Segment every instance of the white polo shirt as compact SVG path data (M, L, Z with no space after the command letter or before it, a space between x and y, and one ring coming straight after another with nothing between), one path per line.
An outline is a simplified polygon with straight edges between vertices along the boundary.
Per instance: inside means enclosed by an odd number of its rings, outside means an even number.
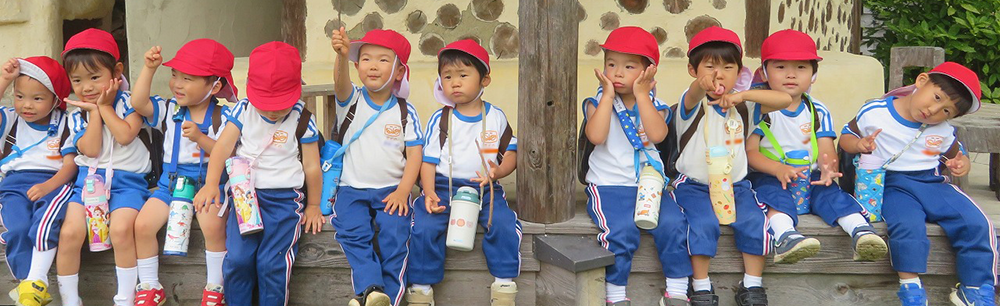
M475 116L466 116L453 109L449 113L448 121L451 125L451 132L447 135L443 147L440 142L441 122L443 108L435 112L428 123L424 145L424 152L423 161L428 163L435 164L437 173L444 176L449 176L449 164L451 164L451 174L453 178L466 179L477 178L476 171L482 171L482 160L497 162L497 156L499 152L500 138L509 125L506 114L498 107L484 101L485 113L485 124L482 112ZM505 151L517 151L517 141L512 126L512 136L510 142L506 147Z
M5 173L12 170L16 171L31 170L57 171L63 166L63 154L76 154L76 148L72 141L72 134L70 134L65 143L60 143L62 134L68 131L66 112L58 109L52 111L48 124L43 125L27 122L19 117L13 107L0 107L0 130L4 136L3 140L8 141L11 136L15 136L17 147L23 150L37 143L39 144L23 152L20 158L14 159L0 167L0 171ZM17 126L16 135L9 135L15 123Z
M852 131L849 127L851 123L845 124L842 134L851 134L861 138L871 134L880 129L883 131L876 136L876 150L871 153L883 160L887 160L902 150L908 143L913 142L911 146L896 160L887 166L887 170L898 171L912 171L929 170L938 167L940 156L949 150L955 142L955 128L946 121L936 125L928 126L924 132L918 138L920 123L904 119L896 110L894 106L895 97L888 97L883 99L872 100L864 104L856 116L855 120L860 131Z
M295 134L305 103L299 100L293 107L291 112L282 120L275 122L270 121L262 115L246 98L236 104L230 111L229 122L233 123L241 132L236 154L243 157L254 158L259 155L254 174L256 178L255 187L260 189L299 188L303 186L305 176L301 162L298 157L299 153L298 141ZM319 138L314 116L310 116L307 130L300 141L304 144L317 142Z
M687 92L686 90L681 96L676 112L675 128L677 135L682 135L690 128L697 129L678 158L676 165L678 171L689 178L701 183L708 183L707 147L720 145L735 153L732 163L731 179L735 182L745 179L748 167L745 149L745 138L747 127L743 126L742 119L734 107L732 116L738 123L735 132L735 139L730 139L729 129L726 125L727 117L718 106L713 105L705 114L698 126L691 127L693 120L707 97L702 99L696 107L688 111L684 109L684 98ZM745 101L748 111L748 123L755 126L761 121L762 117L760 104L750 101ZM708 133L708 140L710 144L706 145L704 133ZM678 136L678 146L681 137Z
M145 118L147 124L164 132L163 155L163 164L172 162L174 151L174 137L179 137L178 164L192 164L207 163L209 152L205 152L202 158L202 151L198 144L177 133L176 128L176 122L193 121L190 111L177 105L176 99L165 100L159 96L151 97L154 108L153 116ZM218 132L213 127L212 119L215 109L214 105L218 102L213 96L202 123L197 125L201 132L215 141L228 121L229 107L223 106L218 111L222 112L220 119Z
M604 143L595 146L588 161L589 170L586 176L586 183L605 186L637 186L637 179L635 171L634 149L622 129L620 120L616 113L612 110L607 138ZM666 112L664 119L667 124L671 122L673 115L668 106L660 100L653 98L653 104L657 110ZM595 97L585 99L583 105L583 115L587 116L589 106L596 109L602 94L600 90ZM656 144L649 141L644 130L640 129L639 134L646 148L655 149ZM639 122L638 104L626 112L633 122ZM650 157L657 161L662 162L659 154L654 151L649 151ZM639 153L640 163L648 162L646 154Z
M137 138L126 146L116 142L105 122L102 126L102 146L98 158L92 158L80 153L75 159L76 165L87 167L93 165L96 159L98 168L106 168L110 166L114 169L136 173L147 173L151 171L151 166L149 153L143 142ZM86 131L88 124L86 116L79 108L71 113L69 124L75 134L72 143L76 144ZM124 119L135 111L131 105L129 91L118 91L114 104L115 114L120 118ZM112 157L112 145L114 148Z
M803 96L803 100L795 111L784 109L766 114L770 122L770 130L785 153L796 150L811 151L810 136L814 129L812 123L813 117ZM827 107L820 101L813 99L816 114L819 119L815 124L818 128L816 138L836 138L837 134L834 129L832 117ZM772 144L764 135L763 131L758 126L753 133L761 136L760 147L780 155L774 148ZM819 156L813 156L814 161ZM813 163L814 169L817 164Z

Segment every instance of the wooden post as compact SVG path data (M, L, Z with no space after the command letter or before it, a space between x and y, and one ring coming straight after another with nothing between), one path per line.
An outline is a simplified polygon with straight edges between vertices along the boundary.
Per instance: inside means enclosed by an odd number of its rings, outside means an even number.
M519 0L519 85L518 102L519 140L517 182L517 210L521 219L539 223L553 223L569 220L574 214L574 190L576 181L577 86L578 6L577 1L561 0Z
M939 47L917 46L911 47L894 47L890 49L889 85L888 89L891 90L903 86L903 80L904 68L909 67L934 67L944 62L945 58L945 53L943 48Z
M295 47L299 50L301 59L305 62L306 56L306 33L305 22L307 11L305 0L283 0L281 33L283 41Z
M771 0L746 0L745 39L744 49L747 57L760 57L760 49L765 38L770 34L769 27L771 20L770 16L771 8Z
M849 27L851 32L851 37L848 52L856 54L861 54L861 47L863 31L861 21L864 13L862 0L854 0L852 7L852 14Z

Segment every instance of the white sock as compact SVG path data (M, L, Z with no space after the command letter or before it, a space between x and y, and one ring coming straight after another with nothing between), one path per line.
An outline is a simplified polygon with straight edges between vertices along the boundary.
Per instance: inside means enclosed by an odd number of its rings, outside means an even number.
M499 278L495 277L495 279L494 283L508 283L513 282L513 279L511 278Z
M412 284L410 289L419 290L425 294L429 293L433 290L431 285L421 284Z
M915 284L920 288L922 288L922 283L919 277L915 277L917 278L905 279L900 279L900 281L899 282L901 286L908 284Z
M774 233L776 239L780 239L786 232L795 230L794 227L794 223L790 216L786 214L779 212L769 218L769 223L770 227ZM801 236L802 235L795 235L790 237Z
M116 305L134 305L135 289L138 281L137 274L138 270L136 267L126 268L116 267L118 287L117 293L113 299Z
M686 300L687 298L688 280L687 276L682 278L666 278L666 291L667 295L671 298L682 299Z
M847 234L851 235L857 227L862 226L869 225L866 219L859 213L854 213L837 219L837 222Z
M693 287L694 291L710 291L712 288L712 284L710 278L706 277L705 279L693 279Z
M59 291L63 304L67 306L76 306L81 304L81 300L79 296L78 289L79 274L75 274L66 276L58 275L57 278Z
M155 288L161 288L162 286L158 279L158 256L153 256L153 257L141 259L137 259L137 263L138 277L139 283L147 284Z
M762 276L753 276L748 274L744 274L743 285L745 288L758 287L762 287Z
M44 251L40 251L33 248L31 258L31 263L26 280L39 280L43 282L47 285L49 284L47 274L51 267L56 255L56 248Z
M627 297L626 286L620 286L608 283L606 285L606 297L607 301L611 303L615 303L626 300Z
M206 275L206 280L208 284L222 285L224 279L222 269L224 259L227 251L215 252L205 250L206 258L205 256L207 272Z

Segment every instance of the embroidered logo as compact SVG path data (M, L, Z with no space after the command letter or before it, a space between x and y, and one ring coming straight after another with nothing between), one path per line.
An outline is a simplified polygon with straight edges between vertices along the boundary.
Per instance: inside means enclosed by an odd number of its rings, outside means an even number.
M496 143L499 141L499 137L497 131L493 130L488 130L484 132L483 137L484 141L487 143Z
M401 136L402 134L402 128L400 125L396 124L386 124L384 127L384 133L387 138L396 138Z
M930 148L939 149L943 143L944 139L944 137L936 135L930 135L925 137L925 143L926 147L930 149Z
M273 139L272 143L275 144L283 144L287 142L288 140L288 133L284 131L279 130L274 133L272 137L273 137Z
M57 151L60 149L60 143L59 139L49 139L51 140L47 141L46 146L48 150Z

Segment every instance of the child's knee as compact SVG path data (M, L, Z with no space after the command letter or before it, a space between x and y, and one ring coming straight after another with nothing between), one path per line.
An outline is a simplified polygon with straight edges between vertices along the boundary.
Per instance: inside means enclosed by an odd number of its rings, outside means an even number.
M111 222L110 229L110 237L114 240L119 244L127 241L121 239L127 239L134 236L134 222Z
M87 229L82 223L78 224L75 222L65 222L62 227L59 234L60 243L82 243L83 240L85 240L87 233Z
M147 220L141 219L137 219L134 224L134 228L135 236L140 237L148 238L149 237L155 237L158 233L162 226L155 222L151 222Z

